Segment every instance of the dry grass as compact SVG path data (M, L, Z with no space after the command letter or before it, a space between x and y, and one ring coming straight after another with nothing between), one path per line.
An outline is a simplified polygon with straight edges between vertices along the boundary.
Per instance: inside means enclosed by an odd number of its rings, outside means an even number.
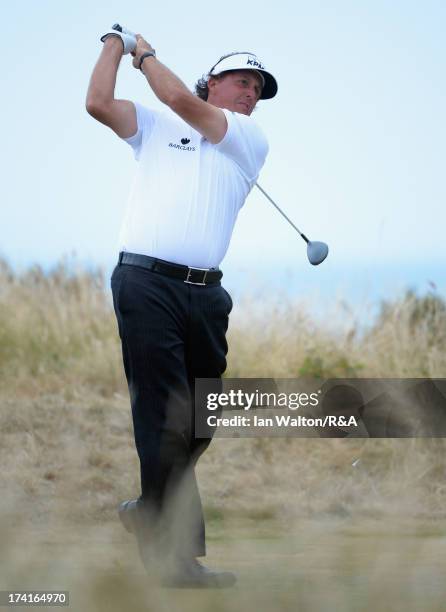
M342 301L334 305L325 325L312 319L310 306L301 301L278 300L262 304L246 298L236 305L232 315L229 336L230 348L227 375L231 377L295 377L303 374L318 375L325 378L338 376L385 377L441 377L446 368L446 305L435 293L422 297L409 293L391 304L383 304L381 315L368 332L359 327L354 311L343 308ZM109 283L100 270L87 272L63 261L47 275L37 265L18 275L12 271L5 260L0 260L0 389L5 393L37 395L64 391L68 388L87 390L109 398L116 392L126 395L115 319L111 306ZM340 325L332 325L338 318Z
M405 604L406 609L440 610L444 595L439 586L427 605L421 605L425 575L433 576L425 551L442 563L445 559L429 538L440 534L446 522L446 445L442 440L216 439L200 462L198 475L209 521L211 560L238 567L248 586L231 595L164 595L148 587L127 536L116 528L115 507L120 500L138 493L138 465L134 450L127 392L122 369L119 340L108 288L100 272L73 271L63 262L46 276L37 266L17 276L4 261L0 261L0 393L1 461L0 536L3 552L0 588L30 588L40 581L42 588L70 585L78 599L73 610L208 609L298 609L325 610L394 609L390 602L405 585L408 574L400 570L405 558L417 559L421 569L411 576L420 587ZM338 327L314 322L301 303L279 302L258 307L247 301L236 306L230 323L228 377L295 377L299 375L385 377L441 377L446 367L446 310L440 297L408 294L393 304L383 304L380 317L369 330L359 330L353 314ZM400 563L396 583L381 587L384 576L376 540L389 552L383 566ZM313 563L308 579L312 592L304 589L303 565ZM367 572L371 582L363 584L353 579L358 570ZM368 538L369 553L360 554L365 542L358 537ZM267 559L273 559L278 572L272 575ZM389 534L396 532L396 543L390 551ZM325 556L313 546L320 541ZM358 456L361 460L355 469L351 464ZM322 575L325 587L316 589Z

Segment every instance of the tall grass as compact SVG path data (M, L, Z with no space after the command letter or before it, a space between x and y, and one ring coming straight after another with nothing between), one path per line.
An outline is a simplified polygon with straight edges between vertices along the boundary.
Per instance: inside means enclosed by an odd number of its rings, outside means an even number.
M446 522L446 446L442 440L280 439L216 439L199 462L198 474L209 525L211 559L239 569L248 587L234 595L187 596L185 600L150 590L145 578L134 573L139 564L127 535L117 529L115 509L119 501L139 493L139 475L117 329L111 302L109 281L100 270L86 272L63 261L47 274L38 265L16 274L4 259L0 262L0 457L1 462L0 533L3 554L0 566L0 587L9 588L52 588L73 585L73 610L121 610L131 600L133 609L239 609L241 602L246 608L294 610L300 601L304 609L325 610L334 602L343 610L395 609L391 601L407 587L404 555L413 555L411 598L404 609L421 609L426 575L434 576L424 551L433 551L440 567L444 559L427 539L421 544L395 544L384 561L378 547L390 547L385 529L414 534L417 529L404 521L421 520L426 537L440 532ZM228 377L296 377L302 375L380 377L441 377L446 370L446 310L444 300L435 293L422 296L409 292L392 302L382 304L380 313L367 329L360 328L353 313L343 318L342 325L332 325L336 312L325 322L313 320L310 309L300 302L277 300L260 306L247 297L237 303L230 319ZM373 579L368 585L357 580L356 567L362 567ZM444 598L440 587L431 592L433 610ZM400 568L396 583L385 579L395 565ZM280 569L280 580L268 564L271 557ZM304 568L314 589L305 590ZM273 538L281 533L284 539L274 549ZM347 524L355 531L348 540ZM425 565L416 570L420 557ZM297 544L289 537L297 532Z
M122 366L120 343L107 280L100 270L86 272L63 261L47 274L37 265L17 275L4 260L0 262L0 386L2 402L0 412L3 450L10 449L4 461L14 473L17 452L28 467L19 478L32 495L42 477L46 487L61 491L70 486L70 478L59 482L58 470L66 461L65 454L71 453L68 468L76 486L94 488L103 499L100 509L111 508L122 487L121 464L133 465L129 489L138 487L127 389ZM423 495L427 480L417 481L417 474L427 472L439 485L429 502L413 501L413 512L441 513L445 488L440 484L443 459L438 453L443 441L412 441L372 440L365 444L360 440L216 440L201 462L204 487L217 508L269 514L288 507L293 496L293 507L320 511L383 508L390 510L389 496L379 500L363 470L351 471L352 460L363 453L372 457L364 462L380 480L383 488L399 490L397 474L406 464L404 485L409 487L411 496ZM296 377L301 375L381 377L441 377L446 370L446 308L443 300L435 294L419 297L409 291L394 303L383 303L376 320L365 330L356 325L353 317L338 328L314 321L300 302L282 302L257 306L247 298L237 305L230 320L228 377ZM293 486L295 462L306 464L297 489ZM212 477L219 461L225 466L225 477ZM324 492L321 496L308 494L313 487ZM260 503L255 501L260 486L264 492ZM70 501L69 513L77 506ZM327 477L327 485L319 485Z
M311 311L303 302L288 300L258 304L247 297L235 306L230 323L227 377L296 377L302 375L317 375L323 377L441 377L446 370L446 308L443 299L435 294L420 297L410 291L391 303L383 303L380 314L369 330L364 333L351 313L337 329L333 329L331 318L335 313L335 304L326 324L312 320ZM119 339L111 301L109 283L101 270L87 271L74 268L64 260L47 274L37 265L17 275L4 260L0 260L0 387L5 392L12 391L32 394L67 389L90 390L105 396L126 392L121 362Z

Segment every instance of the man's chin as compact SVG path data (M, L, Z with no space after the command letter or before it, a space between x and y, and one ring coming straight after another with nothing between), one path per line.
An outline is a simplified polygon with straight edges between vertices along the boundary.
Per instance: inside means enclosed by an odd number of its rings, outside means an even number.
M219 108L225 108L230 111L249 116L253 111L255 109L252 109L243 104L236 104L232 107L229 105L223 105Z
M237 109L236 107L235 112L249 116L251 114L252 110L251 108L243 104L237 104Z

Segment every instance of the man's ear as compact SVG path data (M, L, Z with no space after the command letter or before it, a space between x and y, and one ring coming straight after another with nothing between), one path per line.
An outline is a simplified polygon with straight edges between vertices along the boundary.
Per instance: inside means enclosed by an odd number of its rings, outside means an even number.
M216 77L211 76L208 81L208 88L210 92L216 85L218 80Z

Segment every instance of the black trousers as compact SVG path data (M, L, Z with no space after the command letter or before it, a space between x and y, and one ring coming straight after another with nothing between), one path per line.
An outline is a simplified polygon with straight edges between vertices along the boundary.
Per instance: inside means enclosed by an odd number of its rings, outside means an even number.
M140 462L141 488L140 502L150 509L150 516L156 517L165 533L170 532L179 555L201 556L206 554L204 518L194 468L198 459L212 439L196 439L194 430L195 416L194 390L195 378L220 378L226 368L227 343L225 338L232 301L229 295L219 282L204 286L193 285L134 265L117 264L111 278L113 301L122 347L123 362L129 390L136 447Z

